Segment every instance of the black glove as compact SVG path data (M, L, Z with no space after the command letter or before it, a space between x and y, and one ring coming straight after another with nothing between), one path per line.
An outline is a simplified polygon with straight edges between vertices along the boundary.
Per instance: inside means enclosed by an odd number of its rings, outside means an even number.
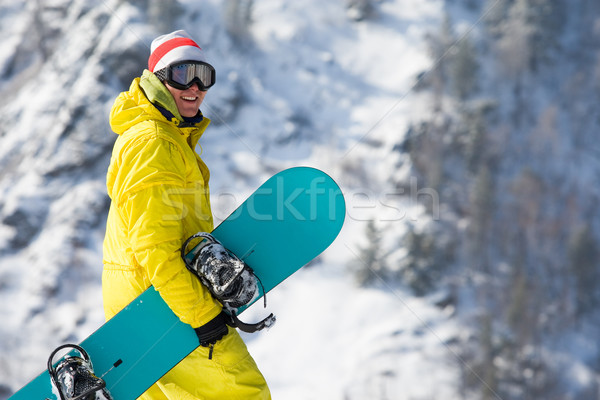
M207 347L215 344L219 340L223 338L228 332L227 322L229 321L229 318L224 311L204 325L194 329L199 339L200 345Z

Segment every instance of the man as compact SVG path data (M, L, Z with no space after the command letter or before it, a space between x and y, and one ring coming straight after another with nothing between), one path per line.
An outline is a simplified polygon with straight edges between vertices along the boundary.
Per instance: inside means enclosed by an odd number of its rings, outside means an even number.
M148 66L140 78L135 78L127 92L121 93L115 101L110 116L111 129L118 134L107 175L107 187L111 202L104 245L104 268L102 278L105 318L111 318L152 284L180 320L194 327L202 345L142 395L141 399L271 399L268 387L237 331L227 325L222 306L186 267L180 256L180 248L185 239L197 232L211 232L213 227L208 186L209 169L194 150L209 121L199 110L207 91L215 82L215 69L207 63L202 50L183 30L157 37L152 43Z

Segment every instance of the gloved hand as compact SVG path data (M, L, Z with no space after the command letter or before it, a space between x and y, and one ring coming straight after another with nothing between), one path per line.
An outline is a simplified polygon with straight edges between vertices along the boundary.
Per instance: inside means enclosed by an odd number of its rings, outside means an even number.
M215 344L219 340L223 338L228 332L227 322L229 321L229 318L224 311L218 315L206 324L194 329L197 335L202 346L207 347Z

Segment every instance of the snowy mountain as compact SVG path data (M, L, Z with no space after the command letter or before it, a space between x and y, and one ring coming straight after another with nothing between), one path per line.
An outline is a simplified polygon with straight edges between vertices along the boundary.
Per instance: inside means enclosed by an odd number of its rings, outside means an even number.
M277 399L600 399L600 353L597 342L600 295L600 218L594 208L600 197L598 144L600 86L599 3L582 0L430 0L264 1L52 0L13 2L1 0L0 5L0 293L0 399L4 399L41 371L51 350L65 342L79 342L104 322L100 286L104 225L109 204L104 179L115 137L107 123L112 101L146 65L151 39L170 30L185 29L200 43L217 72L217 85L209 91L201 110L213 121L201 141L199 151L211 170L211 196L216 221L221 220L270 175L292 165L309 165L325 170L342 185L348 204L347 222L338 240L322 257L276 289L269 298L269 309L278 315L278 323L270 331L244 337ZM252 307L247 320L266 311Z

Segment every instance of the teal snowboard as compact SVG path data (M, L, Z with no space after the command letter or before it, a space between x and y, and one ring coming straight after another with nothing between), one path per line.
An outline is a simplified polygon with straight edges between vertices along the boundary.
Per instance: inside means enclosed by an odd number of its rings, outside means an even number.
M345 203L340 188L328 175L316 169L307 167L295 167L283 171L273 176L260 187L211 233L222 244L252 268L262 284L261 296L268 292L322 252L333 242L341 229L345 216ZM106 382L106 387L114 400L134 400L190 353L199 346L196 334L190 326L181 322L172 312L154 288L150 287L123 310L79 344L89 354L95 374ZM45 371L12 396L8 400L60 400L57 390L53 388L49 372ZM196 249L192 249L186 257L190 258ZM248 305L237 310L243 312Z

